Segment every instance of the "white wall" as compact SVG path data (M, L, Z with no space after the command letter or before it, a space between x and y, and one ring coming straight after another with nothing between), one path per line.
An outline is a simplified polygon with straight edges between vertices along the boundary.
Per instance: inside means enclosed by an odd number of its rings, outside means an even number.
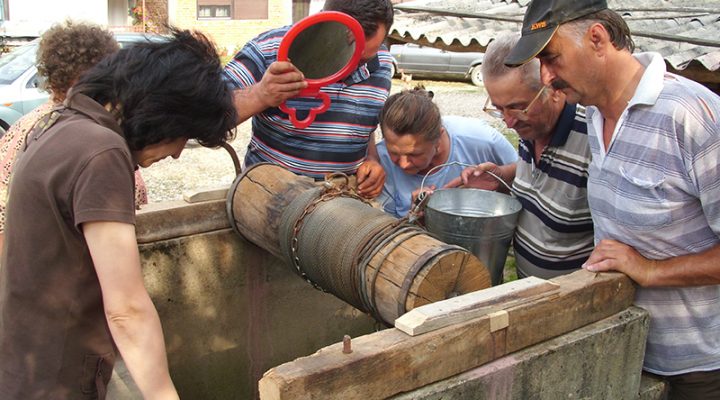
M173 26L176 25L177 5L177 0L168 0L168 23Z
M53 24L64 21L69 18L73 20L90 22L105 26L124 26L130 23L127 15L128 9L128 0L8 0L9 6L9 20L0 24L0 35L12 38L19 38L38 37Z
M110 26L123 26L131 24L131 21L128 15L128 0L108 0L108 20L107 24Z
M322 10L323 6L324 6L325 0L310 0L309 16L310 15L311 15L318 12Z
M68 18L76 20L84 20L103 25L108 25L108 0L9 0L9 19L14 23L27 22L33 24L42 24L49 25L56 22L60 22Z

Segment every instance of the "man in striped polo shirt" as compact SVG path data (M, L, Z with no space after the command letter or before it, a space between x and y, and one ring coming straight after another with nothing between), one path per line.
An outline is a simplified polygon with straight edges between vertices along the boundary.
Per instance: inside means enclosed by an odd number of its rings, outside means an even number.
M286 114L277 107L284 101L295 96L307 85L301 72L289 62L276 62L279 45L290 26L271 30L260 35L245 45L225 67L226 78L235 88L235 101L240 123L252 117L252 136L245 158L245 167L261 162L269 162L280 165L295 173L321 179L328 173L339 172L357 175L358 189L361 195L372 198L380 193L386 176L378 160L373 134L378 124L378 115L389 93L391 84L392 57L382 44L393 23L393 9L390 0L327 0L323 10L343 12L357 19L365 32L366 42L359 67L344 80L321 88L329 96L332 103L327 111L317 115L313 123L303 130L294 127Z
M621 271L638 283L636 303L650 312L651 318L644 364L646 371L663 376L670 382L670 399L720 399L720 219L720 98L701 85L667 72L663 58L657 53L632 54L634 46L629 29L620 15L608 9L604 0L552 0L532 3L527 11L523 25L523 37L506 60L511 65L521 64L536 56L541 60L543 81L562 90L569 98L588 106L588 130L593 158L589 172L589 200L595 226L597 246L584 267L591 271Z
M536 276L547 279L579 269L593 250L593 227L586 195L587 171L591 156L587 141L586 124L583 110L567 103L562 92L543 86L540 80L540 66L537 60L520 68L509 68L504 65L504 59L519 39L519 35L505 35L497 38L488 46L482 67L483 78L489 97L484 109L488 114L501 119L520 136L519 151L520 158L516 163L500 166L488 162L464 170L461 178L466 186L492 190L503 190L505 186L483 171L490 171L512 184L513 191L523 206L513 240L518 277Z

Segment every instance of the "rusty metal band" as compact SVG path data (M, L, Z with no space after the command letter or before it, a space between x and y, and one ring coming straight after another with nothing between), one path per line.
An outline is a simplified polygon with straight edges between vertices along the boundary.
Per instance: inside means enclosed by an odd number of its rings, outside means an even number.
M367 252L363 257L358 264L358 267L363 297L363 301L372 312L374 314L375 320L384 322L377 311L377 304L375 301L375 285L380 272L380 268L375 269L372 277L370 286L367 285L366 275L367 269L367 265L375 256L379 252L384 249L386 245L396 239L398 240L387 250L383 256L383 261L400 245L414 236L426 233L425 229L415 224L409 222L408 216L399 219L391 225L392 229L389 234L379 240L379 243L373 248L369 243L366 249L363 250ZM407 236L400 241L398 238L403 235Z
M352 297L356 300L354 305L364 311L374 314L374 310L369 308L367 303L364 300L364 293L362 290L363 279L362 268L364 257L372 246L392 234L394 226L397 225L397 220L390 216L385 214L378 210L374 209L384 217L374 218L371 222L358 227L355 233L354 245L343 259L342 267L348 267L347 271L349 275L349 292L347 292L348 297Z
M360 301L365 311L370 313L377 320L379 316L376 311L367 300L366 292L365 271L368 261L368 254L376 251L378 244L391 239L396 231L399 221L393 221L384 225L380 225L376 231L365 241L363 245L356 249L351 268L351 281L354 282L354 290L358 295Z
M397 241L391 246L385 249L383 243L379 246L375 254L381 250L386 250L383 255L383 259L387 258L394 250L406 241L415 236L424 235L426 232L420 228L412 226L406 226L386 242L389 242L397 238ZM368 296L374 309L376 308L375 295L376 282L381 268L377 268L371 278L371 283L372 293L368 292ZM368 263L374 256L374 254L368 258ZM399 240L401 236L403 240Z
M368 264L381 250L385 250L381 260L386 259L396 248L412 237L426 233L423 229L416 226L407 224L404 220L399 220L400 224L394 224L389 232L377 242L372 244L368 244L368 252L361 259L357 267L360 277L362 299L367 308L374 318L387 324L389 321L384 321L377 310L375 298L375 285L381 268L376 268L371 276L369 286L366 274ZM387 244L397 239L394 244L386 248Z
M219 146L221 147L227 151L231 158L235 170L236 176L240 175L242 172L242 168L237 153L234 149L229 143L225 142L224 142Z

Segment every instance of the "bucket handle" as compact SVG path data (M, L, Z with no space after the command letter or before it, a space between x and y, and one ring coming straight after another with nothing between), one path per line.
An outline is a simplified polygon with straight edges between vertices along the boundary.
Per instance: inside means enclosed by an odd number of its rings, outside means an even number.
M457 165L465 167L475 167L476 165L464 163L457 161L454 161L446 163L440 164L432 168L426 173L421 182L420 193L423 193L423 191L425 180L428 176L430 174L437 169L447 166L453 165ZM494 173L487 171L483 171L486 173L497 179L500 183L506 187L511 195L514 196L513 190L504 180Z

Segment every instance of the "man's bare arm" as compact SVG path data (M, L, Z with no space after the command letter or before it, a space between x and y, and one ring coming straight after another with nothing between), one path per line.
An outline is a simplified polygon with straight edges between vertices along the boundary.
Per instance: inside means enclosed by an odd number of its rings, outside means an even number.
M644 257L633 248L616 240L601 240L583 267L589 271L594 272L616 271L623 272L640 285L646 287L677 287L715 285L720 284L720 245L715 246L703 252L669 258L664 260L651 260Z
M277 107L284 101L296 95L308 85L302 73L292 64L288 62L274 62L267 69L260 82L247 88L237 89L234 92L234 103L238 116L238 124L271 107Z

